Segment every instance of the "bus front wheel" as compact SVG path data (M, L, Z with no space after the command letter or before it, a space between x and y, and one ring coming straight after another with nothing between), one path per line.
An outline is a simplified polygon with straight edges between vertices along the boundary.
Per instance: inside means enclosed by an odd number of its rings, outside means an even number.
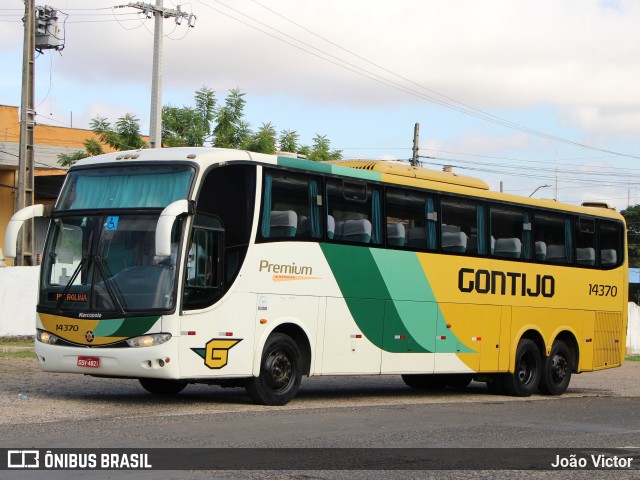
M187 381L163 379L140 378L139 381L143 388L150 393L160 395L174 395L180 393L187 385Z
M301 382L302 372L301 355L297 344L287 335L277 333L270 336L265 345L262 356L259 376L247 379L245 386L247 393L256 403L276 406L285 405L294 398L298 391Z
M572 356L570 351L566 344L562 341L556 341L553 345L549 356L545 358L540 385L540 391L545 394L552 395L560 395L566 390L570 382L573 365Z
M515 365L514 372L505 374L502 378L502 386L506 394L521 397L527 397L535 393L539 386L541 376L542 362L540 352L535 342L529 339L521 339L516 350Z

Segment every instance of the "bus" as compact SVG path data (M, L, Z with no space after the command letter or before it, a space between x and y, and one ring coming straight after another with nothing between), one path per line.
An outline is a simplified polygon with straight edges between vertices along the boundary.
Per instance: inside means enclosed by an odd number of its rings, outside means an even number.
M407 385L418 389L464 388L473 380L486 383L492 391L515 396L564 393L573 374L621 366L625 356L628 283L626 229L623 217L603 204L576 206L490 191L486 183L471 177L414 167L395 161L348 160L315 162L289 155L270 155L216 148L169 148L110 153L81 160L71 167L54 207L31 206L14 214L6 232L7 256L13 256L20 226L34 216L51 217L40 272L35 348L38 364L44 371L139 379L143 388L154 394L176 394L192 382L243 388L257 404L284 405L296 396L303 376L334 375L400 375Z

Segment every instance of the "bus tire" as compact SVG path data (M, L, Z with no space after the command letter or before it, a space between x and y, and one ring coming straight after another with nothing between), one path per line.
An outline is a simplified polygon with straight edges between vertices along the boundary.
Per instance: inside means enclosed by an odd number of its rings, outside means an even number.
M540 352L535 342L529 339L521 339L516 350L515 365L514 372L502 375L502 386L505 393L512 396L527 397L536 392L539 386L542 370L542 361Z
M187 385L187 381L165 379L145 378L140 378L139 381L142 386L147 392L158 395L175 395L181 392Z
M275 333L268 338L262 354L259 376L247 379L245 386L247 392L254 401L259 404L277 406L285 405L294 398L298 391L301 382L302 372L302 364L300 351L298 345L287 335Z
M432 374L401 374L402 379L407 386L418 389L442 389L446 387L449 379L446 375Z
M572 355L565 342L557 340L552 347L549 356L545 358L543 366L539 389L543 394L552 395L559 395L565 392L570 382L573 366Z

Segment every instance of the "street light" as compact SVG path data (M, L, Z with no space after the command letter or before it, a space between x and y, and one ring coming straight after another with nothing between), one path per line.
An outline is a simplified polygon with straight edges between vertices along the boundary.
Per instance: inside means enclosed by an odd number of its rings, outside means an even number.
M549 185L546 184L544 185L539 186L528 196L531 197L540 189L543 188L551 187L551 185Z

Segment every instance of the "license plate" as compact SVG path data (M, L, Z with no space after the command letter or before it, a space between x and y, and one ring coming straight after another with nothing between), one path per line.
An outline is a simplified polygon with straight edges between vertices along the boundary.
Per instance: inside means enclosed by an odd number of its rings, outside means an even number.
M77 360L77 366L82 367L86 367L95 368L99 367L100 363L100 358L98 357L93 357L79 356Z

